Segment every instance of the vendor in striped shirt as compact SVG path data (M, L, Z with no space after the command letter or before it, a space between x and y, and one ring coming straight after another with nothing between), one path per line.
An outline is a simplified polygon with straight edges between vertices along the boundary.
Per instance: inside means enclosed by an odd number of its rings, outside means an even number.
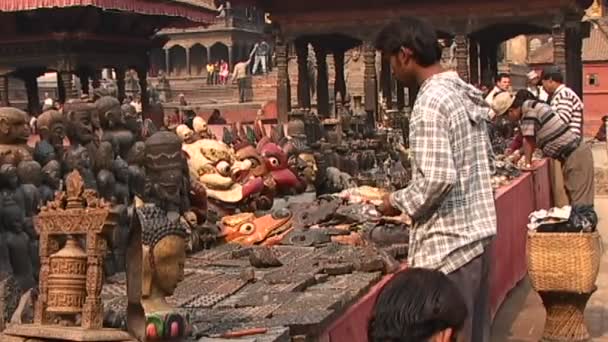
M582 136L583 114L584 105L578 95L570 88L565 85L562 73L555 67L547 69L543 74L542 81L543 87L549 95L549 102L554 111L566 122L568 123L571 129L579 138Z
M493 102L493 109L498 115L507 114L511 121L520 123L520 129L524 139L523 147L526 164L531 164L532 154L536 147L540 148L546 156L560 161L566 189L571 205L594 205L594 168L592 152L588 144L582 143L580 138L562 118L548 105L537 100L526 90L521 90L514 96L508 93L497 94Z

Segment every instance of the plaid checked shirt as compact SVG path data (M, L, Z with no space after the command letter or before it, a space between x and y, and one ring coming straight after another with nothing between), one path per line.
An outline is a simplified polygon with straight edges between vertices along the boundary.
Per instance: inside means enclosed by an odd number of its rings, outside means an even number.
M496 219L493 190L490 182L493 168L491 161L493 157L487 129L489 107L477 89L461 80L455 72L444 72L427 79L422 85L412 111L410 126L410 137L413 179L407 188L395 192L390 196L391 204L411 216L415 223L410 232L410 241L408 261L410 267L420 267L439 270L446 274L452 273L483 253L485 247L496 233Z

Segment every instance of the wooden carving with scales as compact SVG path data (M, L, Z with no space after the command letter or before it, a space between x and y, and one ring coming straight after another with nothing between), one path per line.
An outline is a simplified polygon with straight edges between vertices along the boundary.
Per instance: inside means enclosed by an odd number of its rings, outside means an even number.
M110 205L99 198L95 192L84 188L84 182L78 171L74 171L66 178L66 191L58 194L55 199L42 208L35 220L35 227L40 237L40 250L41 266L39 290L40 294L35 306L35 315L34 320L36 324L50 324L53 318L51 312L77 310L82 315L81 326L86 329L101 329L103 321L103 309L100 297L102 282L103 259L107 245L103 237L114 228L114 216L110 209ZM64 291L50 287L49 278L55 276L58 271L63 276L69 278L71 273L74 279L86 277L83 281L82 296L72 292L71 297ZM68 237L66 245L59 253L58 237ZM69 261L61 267L51 259L62 257ZM68 305L71 309L61 309L49 307L58 303ZM77 236L84 237L86 246L79 246L76 241ZM76 287L77 280L63 279ZM51 291L53 298L48 298ZM80 264L78 258L83 259Z

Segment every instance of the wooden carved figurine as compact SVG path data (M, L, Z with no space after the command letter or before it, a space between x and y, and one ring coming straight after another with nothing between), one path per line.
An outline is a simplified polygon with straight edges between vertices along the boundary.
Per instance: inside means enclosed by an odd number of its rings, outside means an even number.
M127 253L127 288L128 298L127 323L129 331L140 341L155 340L179 340L190 333L188 318L181 315L166 301L166 297L171 296L184 277L184 266L186 258L186 231L181 222L174 222L168 219L166 212L154 204L147 204L137 203L136 214L130 237Z
M32 160L32 154L30 148L26 145L30 135L30 129L29 127L26 113L16 108L8 107L2 107L0 110L0 155L5 156L5 161L10 160L15 167L21 160Z

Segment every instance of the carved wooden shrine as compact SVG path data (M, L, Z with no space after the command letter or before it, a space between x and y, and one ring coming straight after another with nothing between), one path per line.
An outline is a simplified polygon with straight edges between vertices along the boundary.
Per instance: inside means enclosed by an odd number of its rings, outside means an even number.
M35 227L39 236L41 269L39 279L39 295L34 307L34 324L10 326L4 333L8 335L34 337L40 339L57 339L71 341L124 341L130 338L126 332L102 328L103 324L103 304L100 296L103 284L103 261L107 247L105 236L109 236L116 225L115 214L111 211L110 204L100 199L95 191L84 189L83 179L78 171L74 171L68 175L66 182L66 191L57 193L55 200L47 203L35 219ZM76 315L80 315L80 323L77 323ZM64 246L60 250L60 243L65 240ZM83 241L84 249L79 245Z

